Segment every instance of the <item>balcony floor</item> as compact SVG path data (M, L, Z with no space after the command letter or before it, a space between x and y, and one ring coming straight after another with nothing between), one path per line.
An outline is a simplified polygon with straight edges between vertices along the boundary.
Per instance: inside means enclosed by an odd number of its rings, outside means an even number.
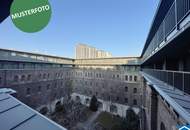
M161 81L143 72L141 72L142 76L146 79L148 85L152 87L166 100L179 115L183 118L189 123L190 123L190 95L186 95L181 91Z

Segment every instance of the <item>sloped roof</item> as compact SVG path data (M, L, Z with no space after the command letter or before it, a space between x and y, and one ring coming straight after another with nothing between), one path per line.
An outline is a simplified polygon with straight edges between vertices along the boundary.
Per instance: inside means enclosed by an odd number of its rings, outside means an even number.
M27 106L12 96L6 93L0 93L0 129L5 130L66 130L66 129L59 125L42 115L36 111Z

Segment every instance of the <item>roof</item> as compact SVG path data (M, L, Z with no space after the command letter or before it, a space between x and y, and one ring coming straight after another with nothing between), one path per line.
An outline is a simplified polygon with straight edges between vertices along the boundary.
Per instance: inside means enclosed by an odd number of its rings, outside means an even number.
M2 130L66 130L66 129L59 125L42 115L36 111L27 106L12 96L6 93L0 93L0 126Z
M4 51L11 52L23 53L31 55L44 56L53 58L57 58L69 60L73 60L74 59L70 58L58 56L45 54L41 54L36 52L30 52L22 51L11 49L0 48L0 51Z
M189 123L190 123L190 95L184 95L184 93L176 88L173 87L147 74L143 72L141 72L141 73L147 81L149 85L153 87L164 99L168 102L177 113Z

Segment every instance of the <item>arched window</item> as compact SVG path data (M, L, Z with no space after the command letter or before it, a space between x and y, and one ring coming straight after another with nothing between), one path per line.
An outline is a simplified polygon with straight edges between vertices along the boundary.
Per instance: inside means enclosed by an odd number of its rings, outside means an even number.
M31 75L28 75L27 78L28 81L32 80L31 79Z
M25 81L25 75L22 75L21 77L21 81Z
M161 122L160 126L160 130L166 130L166 128L163 122Z
M88 104L90 103L90 101L87 97L85 102L87 103L85 104Z
M111 105L110 108L110 112L112 112L117 113L117 107L115 105Z
M76 100L77 102L81 102L81 100L79 96L76 96Z
M18 74L17 76L16 74L14 77L14 82L18 82L19 78Z

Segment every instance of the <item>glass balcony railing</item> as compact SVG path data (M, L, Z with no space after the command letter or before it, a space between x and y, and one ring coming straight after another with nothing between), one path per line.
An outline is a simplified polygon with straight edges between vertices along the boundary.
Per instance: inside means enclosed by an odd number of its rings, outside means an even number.
M178 89L182 91L187 94L190 94L190 72L176 71L159 70L155 69L143 69L142 71L147 74L152 76L159 80L160 80L174 87L174 89Z

